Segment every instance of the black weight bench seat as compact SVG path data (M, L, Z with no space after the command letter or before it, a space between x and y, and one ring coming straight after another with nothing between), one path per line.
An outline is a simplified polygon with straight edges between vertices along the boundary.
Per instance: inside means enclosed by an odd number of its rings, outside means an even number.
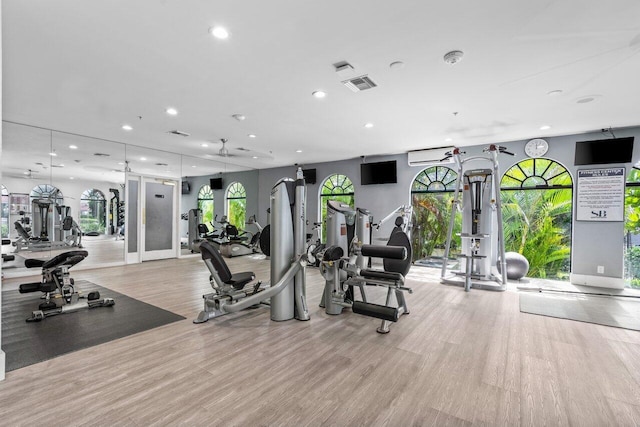
M48 260L32 259L25 259L25 266L28 268L41 267L44 269L48 269L66 266L70 267L78 263L88 256L88 251L67 251L56 256Z
M360 270L360 274L363 278L368 279L377 279L399 281L403 281L404 279L402 274L397 272L391 272L376 270L372 270L366 269L368 270Z
M205 262L209 260L216 271L211 271L213 276L217 275L224 284L232 286L234 289L238 290L243 289L245 285L255 279L255 274L252 272L243 272L232 274L219 251L207 241L203 241L200 246L200 250L202 258Z

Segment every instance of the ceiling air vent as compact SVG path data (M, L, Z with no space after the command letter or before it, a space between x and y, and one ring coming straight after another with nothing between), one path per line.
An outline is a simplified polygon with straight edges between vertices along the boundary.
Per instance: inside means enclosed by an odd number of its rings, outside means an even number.
M373 88L377 86L367 75L363 75L354 78L342 81L343 84L354 92L357 92Z
M96 152L98 153L94 153L94 156L103 157L107 157L111 155L109 154L104 153Z
M168 131L167 133L176 135L186 137L190 136L190 134L182 131L176 130L170 130L172 131Z

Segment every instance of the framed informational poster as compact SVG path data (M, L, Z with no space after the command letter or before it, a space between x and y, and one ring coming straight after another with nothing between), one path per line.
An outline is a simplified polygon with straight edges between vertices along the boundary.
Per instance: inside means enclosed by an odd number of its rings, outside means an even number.
M581 221L620 222L624 221L625 181L626 176L624 167L618 168L607 168L578 170L576 206L576 220Z

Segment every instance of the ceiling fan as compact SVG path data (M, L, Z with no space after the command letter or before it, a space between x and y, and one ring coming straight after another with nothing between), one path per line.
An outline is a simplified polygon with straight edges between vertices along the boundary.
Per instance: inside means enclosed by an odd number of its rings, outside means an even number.
M238 158L242 158L265 159L272 160L273 158L272 154L263 153L249 149L241 147L237 147L232 150L229 150L226 145L229 139L225 138L221 138L222 147L218 151L217 156L225 158L235 157Z
M23 171L22 173L17 172L10 172L5 175L16 178L31 179L38 178L34 174L40 173L36 170L28 169Z

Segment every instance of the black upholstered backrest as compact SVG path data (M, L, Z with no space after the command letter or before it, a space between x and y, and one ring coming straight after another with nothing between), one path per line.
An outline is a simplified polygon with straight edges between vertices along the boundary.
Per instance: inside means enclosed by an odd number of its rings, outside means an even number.
M384 270L390 272L395 272L406 276L411 266L412 258L412 249L410 240L407 235L407 234L402 231L393 231L387 243L388 246L402 246L406 248L407 254L406 258L404 260L390 259L383 259Z
M200 249L201 255L203 260L210 260L222 282L226 283L231 280L232 274L229 269L226 263L222 257L220 253L211 243L205 241L200 244Z
M205 234L209 233L209 230L206 224L201 223L197 225L197 229L200 234Z
M73 217L69 216L66 216L63 220L63 230L68 231L72 229L73 225Z
M88 256L88 252L83 250L77 251L69 251L62 253L47 261L41 266L45 269L60 267L64 265L70 267L78 263Z
M28 233L24 228L20 222L16 221L15 223L14 221L15 228L18 233L21 237L25 239L29 239L30 237Z
M225 229L227 236L231 238L236 237L238 236L239 232L236 226L231 224L227 224L229 225L226 225Z

